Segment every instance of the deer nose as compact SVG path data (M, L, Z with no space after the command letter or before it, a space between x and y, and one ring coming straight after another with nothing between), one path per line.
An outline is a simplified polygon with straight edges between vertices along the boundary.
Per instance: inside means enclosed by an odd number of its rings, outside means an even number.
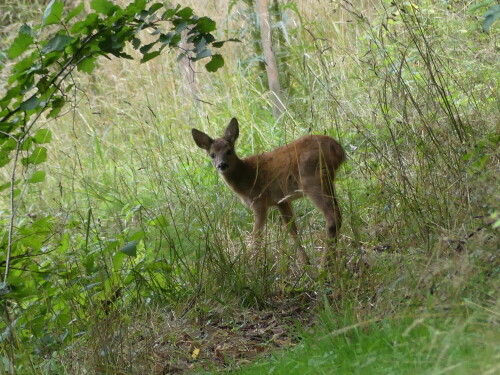
M230 166L226 163L220 163L219 165L218 163L217 169L220 169L218 170L223 171L229 167Z

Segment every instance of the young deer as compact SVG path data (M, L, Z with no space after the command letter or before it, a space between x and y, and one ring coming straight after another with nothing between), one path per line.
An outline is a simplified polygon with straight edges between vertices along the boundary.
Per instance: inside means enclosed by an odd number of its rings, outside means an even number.
M226 129L223 137L214 140L204 133L192 128L192 136L197 145L208 152L214 166L229 186L254 213L253 241L257 243L265 224L267 211L270 206L277 206L296 243L299 260L304 265L309 263L309 258L300 245L291 202L307 195L325 216L328 244L322 253L321 266L324 267L329 257L328 251L332 246L336 235L341 225L341 216L334 188L335 173L346 157L341 145L333 138L321 135L310 135L302 137L286 145L277 148L273 151L240 159L235 152L235 143L239 135L238 121L234 117Z

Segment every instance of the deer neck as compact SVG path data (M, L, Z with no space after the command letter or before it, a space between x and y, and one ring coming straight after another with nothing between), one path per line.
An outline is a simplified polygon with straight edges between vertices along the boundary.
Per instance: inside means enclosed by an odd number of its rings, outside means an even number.
M227 173L223 175L223 177L227 184L237 193L241 195L248 195L252 190L256 181L256 175L257 177L256 169L248 163L238 158L237 162L231 170Z

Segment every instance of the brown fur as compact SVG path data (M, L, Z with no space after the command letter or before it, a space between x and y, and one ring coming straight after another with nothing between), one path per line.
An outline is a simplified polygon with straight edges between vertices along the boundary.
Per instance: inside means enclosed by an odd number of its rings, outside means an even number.
M341 214L335 194L334 183L335 173L346 157L341 145L333 138L321 135L311 135L305 136L269 152L241 159L236 155L234 146L239 134L238 121L233 118L227 128L223 137L214 140L207 135L195 129L192 130L193 138L198 146L206 150L211 157L214 166L231 188L254 213L253 240L257 241L261 234L265 224L268 207L277 206L297 245L298 256L302 264L309 264L309 259L300 245L291 202L304 196L308 196L324 215L326 221L328 244L323 253L321 262L324 267L329 257L328 252L341 225Z

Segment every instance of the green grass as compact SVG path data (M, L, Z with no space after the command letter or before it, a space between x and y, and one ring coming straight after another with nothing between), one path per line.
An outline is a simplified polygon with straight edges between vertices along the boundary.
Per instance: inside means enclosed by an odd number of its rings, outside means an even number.
M303 339L297 347L285 353L278 353L260 363L234 373L243 374L496 374L500 369L500 333L497 328L499 313L498 309L493 312L487 308L482 308L466 303L469 309L445 313L422 313L415 317L397 316L370 321L352 322L352 312L345 311L346 316L338 318L331 310L321 315L321 321L313 332L303 332Z

